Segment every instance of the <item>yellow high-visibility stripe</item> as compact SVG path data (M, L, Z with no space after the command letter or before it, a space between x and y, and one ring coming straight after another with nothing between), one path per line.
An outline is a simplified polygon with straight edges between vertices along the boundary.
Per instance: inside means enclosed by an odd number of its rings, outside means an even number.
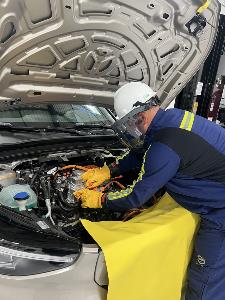
M186 130L191 131L192 129L195 117L195 116L193 113L191 116L191 119L188 126Z
M117 157L116 158L116 164L118 164L120 160L121 160L127 156L130 152L130 150L127 151L123 154Z
M143 158L143 162L142 165L141 170L138 176L138 179L134 181L132 185L125 190L123 190L115 192L111 192L107 194L108 201L109 200L115 200L121 198L126 197L131 194L135 186L138 182L142 180L143 176L145 173L144 164L145 166L145 161L147 153L151 146L150 145L148 149L145 153Z
M183 129L190 131L192 130L193 125L195 117L196 116L192 113L188 111L185 111L184 116L181 123L180 128Z
M201 14L199 13L201 13L208 8L211 2L211 0L207 0L199 9L198 7L197 13Z
M188 116L189 112L187 111L186 110L183 118L183 119L181 123L180 128L184 129Z

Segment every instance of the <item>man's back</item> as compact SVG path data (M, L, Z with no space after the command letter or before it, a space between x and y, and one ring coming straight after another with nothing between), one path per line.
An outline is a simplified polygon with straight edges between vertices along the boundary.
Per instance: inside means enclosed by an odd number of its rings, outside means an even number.
M221 218L225 217L225 130L219 126L199 116L195 116L193 124L190 131L179 128L185 112L176 109L172 109L167 111L161 111L152 125L152 134L154 143L161 143L167 146L179 156L180 160L180 164L176 175L165 185L169 193L183 206L190 210L198 213L204 215L216 222Z

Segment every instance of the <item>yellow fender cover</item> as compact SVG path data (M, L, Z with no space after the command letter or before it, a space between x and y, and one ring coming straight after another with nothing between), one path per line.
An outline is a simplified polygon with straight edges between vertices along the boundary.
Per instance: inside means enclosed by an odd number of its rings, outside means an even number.
M109 287L107 300L180 300L181 292L185 278L187 268L192 251L193 238L199 221L199 217L181 207L166 193L158 204L147 210L131 220L126 222L113 221L93 222L86 220L82 220L82 224L95 240L102 249L105 257L109 279Z

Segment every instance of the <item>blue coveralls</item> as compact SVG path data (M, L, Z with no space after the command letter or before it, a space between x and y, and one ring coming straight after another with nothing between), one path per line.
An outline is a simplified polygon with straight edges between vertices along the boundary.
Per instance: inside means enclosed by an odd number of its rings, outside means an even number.
M197 213L201 216L200 228L196 238L194 250L188 272L186 300L225 300L225 130L219 126L201 117L176 109L165 110L160 109L154 118L146 134L144 147L146 151L144 155L140 152L131 151L117 162L121 173L131 170L139 165L141 169L138 179L129 188L124 191L107 194L104 207L114 210L121 211L142 206L156 192L164 186L169 194L182 206L191 211Z

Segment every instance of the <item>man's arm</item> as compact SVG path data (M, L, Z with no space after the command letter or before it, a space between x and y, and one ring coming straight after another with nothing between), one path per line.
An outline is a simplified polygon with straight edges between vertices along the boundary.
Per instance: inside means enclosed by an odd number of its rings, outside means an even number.
M166 145L158 142L156 142L151 145L147 151L144 156L144 161L138 179L128 188L119 192L110 193L106 194L104 201L103 207L111 209L117 211L124 211L142 206L146 202L162 187L171 179L175 176L179 168L180 163L180 159L178 155L170 148Z
M143 153L142 151L134 150L130 150L132 151L128 151L122 155L116 158L116 161L109 166L112 178L113 177L119 175L134 169L140 169L143 159Z
M99 186L107 180L108 180L112 177L115 177L126 172L127 171L140 167L142 160L140 158L144 156L140 153L142 152L136 152L132 151L122 156L117 158L116 162L108 166L106 164L102 167L92 168L85 172L81 177L83 181L87 181L86 182L85 184L88 189L94 188Z

